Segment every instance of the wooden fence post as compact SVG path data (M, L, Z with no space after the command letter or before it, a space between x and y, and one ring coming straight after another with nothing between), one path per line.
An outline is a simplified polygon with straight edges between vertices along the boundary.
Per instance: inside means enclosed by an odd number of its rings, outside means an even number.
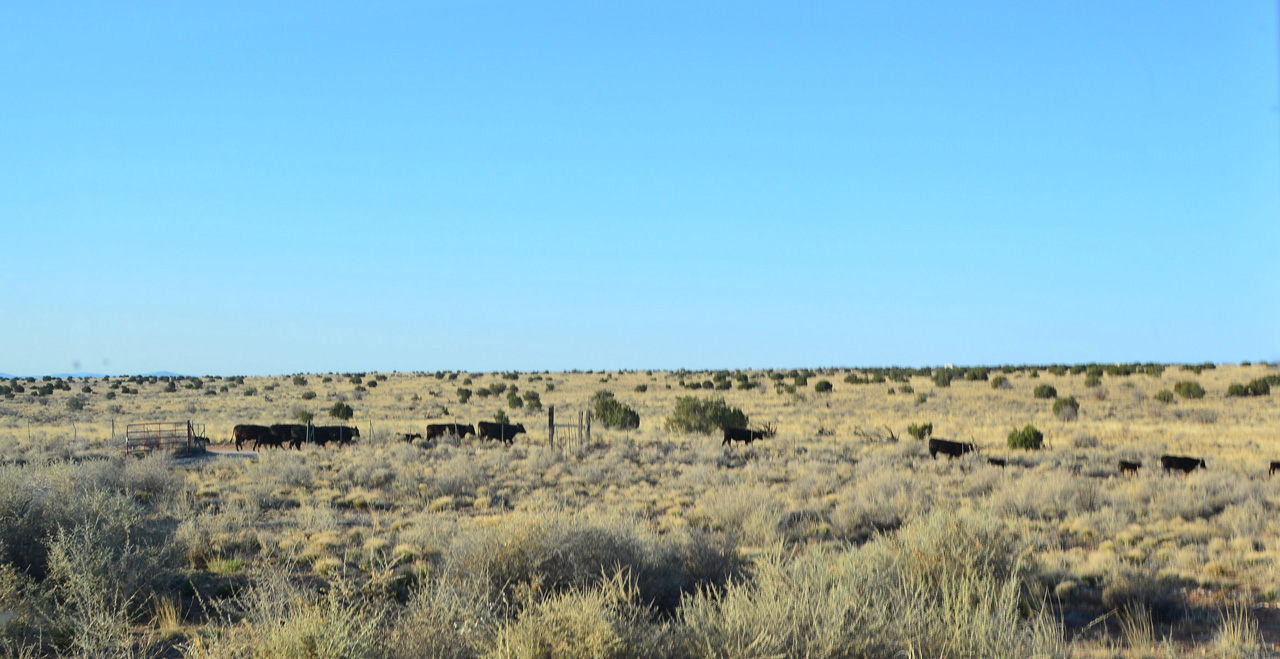
M586 411L585 432L585 444L588 448L591 443L591 432L592 412L588 410Z

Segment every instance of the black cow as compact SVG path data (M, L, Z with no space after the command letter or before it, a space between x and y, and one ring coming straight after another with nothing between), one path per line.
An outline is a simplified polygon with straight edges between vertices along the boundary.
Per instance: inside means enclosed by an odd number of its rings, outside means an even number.
M313 428L314 436L314 441L319 445L324 446L331 442L337 442L340 447L345 445L353 441L360 436L358 428L342 426L318 426Z
M263 437L272 438L273 434L271 429L265 426L248 424L240 424L233 427L233 439L236 450L241 451L243 447L243 443L247 441L255 441L255 451L257 445L263 442Z
M767 425L759 430L744 428L724 428L722 446L728 446L734 441L739 441L748 445L754 441L763 439L769 437L773 437L776 433L776 429L771 425Z
M987 458L987 463L991 465L996 466L1003 468L1007 467L1007 463L1006 459L1000 458Z
M962 442L958 442L942 439L938 439L930 438L928 444L928 449L932 459L936 459L937 453L942 453L948 456L949 459L961 456L963 454L975 451L975 447L972 443Z
M306 426L299 424L275 424L270 427L275 437L275 441L274 445L279 446L286 443L292 448L300 450L306 439Z
M1269 476L1274 475L1275 471L1280 470L1280 461L1271 461L1270 463Z
M1204 459L1190 457L1163 455L1160 459L1162 466L1166 472L1177 470L1187 474L1198 468L1208 469Z
M429 424L427 427L426 440L434 439L448 434L452 434L460 438L465 437L467 434L476 435L475 428L469 424L446 423L444 424Z
M482 439L493 439L503 441L508 444L513 444L513 439L515 435L527 432L522 424L505 424L493 422L486 422L482 421L477 424L478 437Z
M407 443L410 443L416 439L423 439L423 435L419 433L405 433L400 435L401 440Z
M1127 473L1136 474L1141 467L1141 463L1122 460L1118 462L1119 471L1122 475Z

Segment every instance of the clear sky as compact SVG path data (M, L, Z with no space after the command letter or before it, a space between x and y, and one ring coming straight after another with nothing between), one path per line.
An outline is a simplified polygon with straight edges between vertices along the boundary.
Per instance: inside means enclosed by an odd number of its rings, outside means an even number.
M407 3L231 2L9 3L0 27L0 372L28 375L75 370L115 373L261 374L306 371L668 368L1280 359L1280 79L1275 2L514 2L458 0Z

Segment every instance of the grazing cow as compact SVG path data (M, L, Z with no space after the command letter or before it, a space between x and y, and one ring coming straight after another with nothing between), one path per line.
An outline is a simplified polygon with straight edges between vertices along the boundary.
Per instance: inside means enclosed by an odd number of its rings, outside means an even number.
M401 435L401 440L407 443L410 443L416 439L423 439L423 435L419 433L405 433Z
M251 440L255 442L255 450L258 444L262 443L264 437L269 438L273 436L271 429L265 426L246 424L240 424L233 427L233 439L235 446L237 452L243 450L243 443Z
M289 447L300 450L302 445L306 440L306 426L299 424L275 424L270 427L275 437L274 445L279 446L287 443Z
M1136 474L1141 467L1141 463L1122 460L1118 462L1119 471L1122 475L1127 473L1132 474Z
M1280 470L1280 461L1271 461L1270 463L1269 476L1274 475L1275 471Z
M987 458L987 463L991 465L996 466L1003 468L1007 467L1007 463L1006 459L1000 458Z
M722 446L728 446L734 441L739 441L748 445L754 441L769 437L773 437L776 433L776 428L771 425L765 425L763 428L758 430L745 428L724 428Z
M434 439L448 434L452 434L460 438L469 434L475 436L475 428L469 424L445 423L446 424L429 424L427 427L426 440Z
M1208 469L1204 459L1190 457L1165 455L1160 458L1162 466L1166 472L1177 470L1182 471L1185 475L1198 468Z
M932 459L936 459L937 453L942 453L947 455L949 459L961 456L963 454L975 451L975 447L972 443L964 442L958 442L942 439L938 439L930 438L928 444L928 449Z
M478 437L482 439L494 439L502 441L508 444L513 444L513 439L515 435L527 432L522 424L505 424L493 422L481 422L477 423Z
M314 441L319 445L324 446L331 442L337 442L340 447L352 442L360 436L358 428L342 426L318 426L313 428L314 436Z

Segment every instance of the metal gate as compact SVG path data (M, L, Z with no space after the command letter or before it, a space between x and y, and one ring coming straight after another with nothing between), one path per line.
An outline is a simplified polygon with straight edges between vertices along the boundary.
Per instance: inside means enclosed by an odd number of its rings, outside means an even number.
M559 437L562 448L581 451L591 444L591 411L579 411L577 423L556 423L554 405L548 405L548 442L550 447L555 448L557 437Z
M189 421L182 422L160 422L129 424L126 429L125 450L126 454L140 454L157 450L171 451L177 453L191 453L196 445L193 424Z

